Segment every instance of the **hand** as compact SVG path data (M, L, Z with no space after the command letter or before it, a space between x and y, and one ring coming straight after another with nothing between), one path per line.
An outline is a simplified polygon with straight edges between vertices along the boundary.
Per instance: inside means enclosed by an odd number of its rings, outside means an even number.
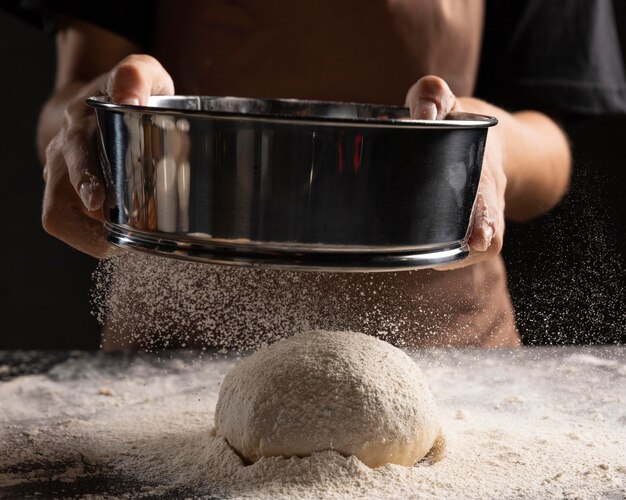
M85 104L85 98L95 95L106 95L115 103L124 104L145 105L150 95L170 95L174 93L174 85L170 76L155 58L145 55L131 55L123 60L108 73L101 76L82 88L79 94L69 102L65 109L62 127L47 147L45 165L43 173L46 184L44 193L42 223L47 232L81 251L98 258L109 256L116 250L106 242L106 231L104 227L103 206L105 202L105 189L96 148L96 134L97 128L94 110Z
M437 267L438 270L447 270L467 266L496 255L501 251L505 225L504 218L505 196L507 180L503 166L502 146L497 126L490 129L486 144L481 176L476 199L471 216L469 241L470 253L467 258L453 264ZM425 76L413 85L407 94L406 105L410 110L412 118L430 120L443 119L452 111L481 112L481 101L470 98L456 98L444 80L435 76Z

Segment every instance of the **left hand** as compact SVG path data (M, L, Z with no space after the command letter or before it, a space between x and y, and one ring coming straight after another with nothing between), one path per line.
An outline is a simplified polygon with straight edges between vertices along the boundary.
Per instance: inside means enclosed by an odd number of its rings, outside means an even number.
M501 251L505 225L504 219L505 193L507 181L503 166L502 144L500 140L497 126L490 130L486 144L481 176L476 199L471 217L469 239L470 253L468 257L456 263L435 268L439 270L447 270L467 266L496 255ZM481 101L470 98L457 98L443 79L435 76L427 76L420 79L409 89L406 100L406 106L410 108L411 118L431 120L443 119L452 111L457 111L481 113Z

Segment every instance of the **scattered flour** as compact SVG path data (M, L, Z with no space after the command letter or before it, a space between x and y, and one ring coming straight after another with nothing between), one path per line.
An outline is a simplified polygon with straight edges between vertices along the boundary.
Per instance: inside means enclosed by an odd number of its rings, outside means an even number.
M125 498L245 497L268 498L626 498L626 349L622 347L588 348L565 347L559 348L525 348L514 351L454 350L424 350L412 354L426 376L440 408L442 428L446 431L446 450L440 462L423 461L412 467L390 465L371 469L354 457L346 458L330 450L305 458L264 458L247 467L222 438L216 436L211 426L221 381L237 359L185 352L168 354L166 360L154 355L76 354L42 374L23 375L0 382L0 497L42 497ZM110 397L98 394L102 387L111 389Z

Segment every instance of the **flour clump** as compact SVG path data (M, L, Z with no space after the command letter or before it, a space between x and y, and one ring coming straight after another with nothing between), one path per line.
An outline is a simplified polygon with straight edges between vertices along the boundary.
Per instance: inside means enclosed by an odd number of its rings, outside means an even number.
M361 333L312 331L298 334L263 348L237 364L227 375L221 387L215 415L216 431L245 459L254 462L263 457L282 456L307 456L323 450L333 450L347 456L353 455L372 468L389 463L410 466L424 457L434 445L440 429L436 405L421 371L413 360L401 350L383 341Z

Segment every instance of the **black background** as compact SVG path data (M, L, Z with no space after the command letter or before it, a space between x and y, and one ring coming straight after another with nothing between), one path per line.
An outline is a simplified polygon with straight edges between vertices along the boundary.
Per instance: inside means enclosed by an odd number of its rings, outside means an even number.
M626 340L626 116L563 123L572 141L575 163L572 189L560 206L548 215L525 225L508 224L504 254L510 273L510 286L524 343L606 343ZM63 349L98 348L100 327L90 313L89 294L92 273L97 262L45 234L39 221L43 183L40 166L35 153L34 138L39 109L52 88L55 64L54 43L50 38L4 13L0 13L0 141L2 177L0 183L1 236L0 241L0 349ZM626 2L614 0L623 55L626 51Z

